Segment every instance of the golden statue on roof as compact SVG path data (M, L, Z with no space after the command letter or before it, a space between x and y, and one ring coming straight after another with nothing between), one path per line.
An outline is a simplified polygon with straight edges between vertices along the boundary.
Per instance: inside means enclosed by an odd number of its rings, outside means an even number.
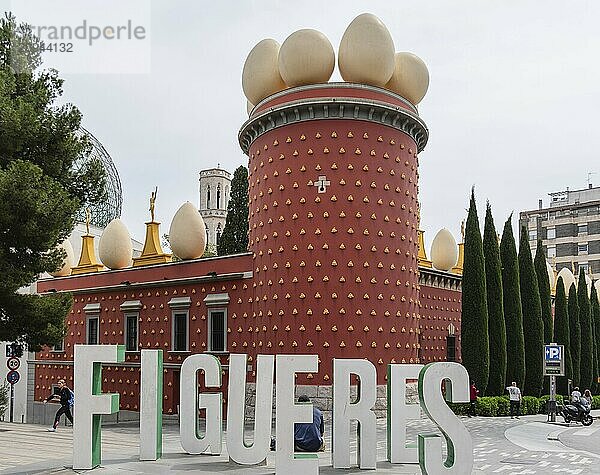
M154 222L155 214L155 203L157 195L158 187L155 187L155 190L151 193L149 210L151 214L151 222Z

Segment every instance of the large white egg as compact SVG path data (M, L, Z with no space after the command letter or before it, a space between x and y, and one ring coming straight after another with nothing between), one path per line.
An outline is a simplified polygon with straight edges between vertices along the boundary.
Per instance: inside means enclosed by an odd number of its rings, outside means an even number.
M68 239L67 239L57 246L58 249L62 249L66 252L66 256L63 260L61 268L56 271L57 272L50 273L53 277L57 277L68 276L71 274L71 268L75 266L75 259L73 247Z
M448 271L456 265L458 257L458 248L455 239L449 230L443 227L436 235L432 243L431 250L431 259L434 267L439 270Z
M285 88L285 84L282 79L279 71L278 62L278 58L280 46L278 42L272 39L264 39L257 44L250 52L244 64L242 75L242 87L248 101L255 105L266 97Z
M327 37L322 33L313 29L302 29L291 34L283 43L279 51L278 59L279 71L284 82L290 87L311 84L328 82L333 72L335 64L335 55L333 47Z
M557 276L557 282L559 277L562 277L564 286L565 294L568 297L570 286L575 283L575 278L571 270L566 267L563 267L559 272Z
M169 241L171 249L175 255L184 260L199 258L203 255L206 245L206 230L204 221L197 208L191 202L185 202L179 209L174 216L170 226L169 235Z
M411 102L412 104L417 105L423 98L428 90L429 82L429 74L426 64L417 56L408 52L400 52L395 54L395 64L394 71L390 80L384 87L395 92Z
M554 270L552 266L546 261L546 268L551 292L554 288L555 284L555 279Z
M119 218L115 218L105 228L100 238L98 250L100 260L104 265L110 269L122 269L130 266L132 261L132 243L130 234L126 226Z
M390 79L394 71L395 63L395 49L392 37L387 28L379 18L369 13L364 13L355 18L346 29L341 40L338 55L338 64L341 75L345 81L380 86L384 86Z

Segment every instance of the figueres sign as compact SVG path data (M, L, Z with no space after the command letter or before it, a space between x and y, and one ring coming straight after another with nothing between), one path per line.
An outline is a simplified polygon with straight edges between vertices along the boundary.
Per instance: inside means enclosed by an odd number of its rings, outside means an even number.
M424 474L470 474L473 466L472 440L468 431L445 402L469 402L469 379L466 369L458 363L438 362L426 365L392 364L388 366L387 458L391 463L418 464ZM257 356L255 417L253 443L249 446L244 440L244 421L247 354L230 354L226 440L229 458L242 466L262 463L268 455L271 433L274 383L277 400L275 419L276 452L275 459L275 474L318 474L319 464L317 454L294 454L294 423L312 422L312 403L296 403L294 399L295 373L318 372L318 355L261 355ZM376 400L376 367L365 359L333 359L332 463L334 468L345 469L351 467L350 441L352 420L358 421L358 464L361 469L376 469L376 417L373 411ZM101 463L101 415L119 411L119 394L101 394L102 364L124 362L124 347L116 345L76 345L74 366L76 411L74 416L73 453L74 469L91 469ZM222 393L200 393L197 384L199 372L203 372L206 388L221 388L222 369L218 358L209 354L196 354L185 359L181 367L180 384L180 438L183 449L190 454L221 455L223 447ZM157 460L162 455L162 350L141 350L140 460ZM419 405L406 403L406 381L417 380L420 406L442 434L418 434L418 448L406 444L406 423L420 417ZM357 376L360 383L356 400L350 399L351 375ZM206 414L206 426L203 436L200 431L198 413L203 408ZM447 448L445 456L442 447L442 436Z

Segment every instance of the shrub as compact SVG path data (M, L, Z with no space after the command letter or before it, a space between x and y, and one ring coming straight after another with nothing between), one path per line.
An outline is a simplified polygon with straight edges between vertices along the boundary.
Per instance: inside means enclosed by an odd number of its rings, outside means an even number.
M498 404L497 416L508 416L510 413L510 404L508 396L500 396L502 397L497 397L497 406Z
M523 396L521 404L521 413L524 415L533 415L538 414L540 406L540 402L538 398L531 396Z
M593 396L592 401L592 409L600 409L600 396Z
M486 417L495 417L508 416L510 413L510 404L508 396L492 396L488 397L478 397L476 405L476 415ZM522 415L546 414L549 396L545 395L540 398L529 396L524 396L522 400L520 410ZM463 416L469 415L470 411L470 403L448 403L449 406L456 415ZM600 396L593 396L592 409L600 409ZM558 395L556 397L557 403L562 404L564 396Z
M476 414L481 416L490 417L496 417L498 410L498 403L497 401L498 397L481 397L477 399L476 408Z

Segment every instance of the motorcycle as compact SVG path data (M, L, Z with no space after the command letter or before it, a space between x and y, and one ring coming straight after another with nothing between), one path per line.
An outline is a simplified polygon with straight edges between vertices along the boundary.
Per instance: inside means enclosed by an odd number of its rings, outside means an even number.
M574 405L567 403L561 409L559 413L564 419L565 423L576 422L581 422L585 426L590 426L593 422L593 418L590 412L590 407L582 408L581 409Z

